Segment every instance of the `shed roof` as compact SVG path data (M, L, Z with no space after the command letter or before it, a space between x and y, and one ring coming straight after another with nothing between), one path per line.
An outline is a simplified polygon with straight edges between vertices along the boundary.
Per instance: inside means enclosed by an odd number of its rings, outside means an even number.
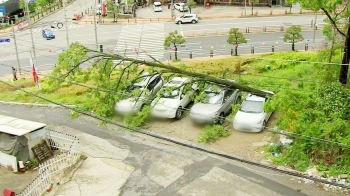
M46 124L31 121L27 120L20 119L8 116L2 115L0 115L0 132L18 136L21 136L31 132L42 128L46 126Z

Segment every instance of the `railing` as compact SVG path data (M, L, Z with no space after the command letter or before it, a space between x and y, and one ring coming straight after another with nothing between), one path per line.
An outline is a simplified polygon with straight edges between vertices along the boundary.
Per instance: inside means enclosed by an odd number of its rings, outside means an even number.
M38 176L20 193L15 196L37 196L41 195L45 192L52 188L53 184L53 177L58 175L57 173L65 169L74 165L79 159L81 154L78 149L79 140L74 136L51 130L50 130L48 134L48 139L52 150L60 150L62 153L57 155L50 159L38 165Z

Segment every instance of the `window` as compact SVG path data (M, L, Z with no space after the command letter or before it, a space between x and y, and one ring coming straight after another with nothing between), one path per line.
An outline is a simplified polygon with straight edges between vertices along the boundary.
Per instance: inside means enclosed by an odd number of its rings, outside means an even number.
M240 110L240 111L248 113L262 113L263 111L264 106L264 102L262 101L257 101L245 100L242 104L242 106Z
M160 80L160 76L158 76L148 84L147 89L150 91L152 91L157 84Z
M226 90L224 100L225 101L231 97L234 92L235 91L231 89L227 89L229 90Z

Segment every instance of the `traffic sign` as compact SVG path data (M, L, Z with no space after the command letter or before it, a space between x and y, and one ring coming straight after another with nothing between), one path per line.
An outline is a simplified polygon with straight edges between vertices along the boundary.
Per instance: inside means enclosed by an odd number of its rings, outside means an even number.
M10 42L10 39L8 38L4 38L6 39L0 39L0 43L3 42Z

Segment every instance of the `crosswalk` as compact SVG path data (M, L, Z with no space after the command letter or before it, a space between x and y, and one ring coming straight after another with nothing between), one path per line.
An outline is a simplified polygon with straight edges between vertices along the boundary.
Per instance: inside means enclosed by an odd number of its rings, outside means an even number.
M164 48L163 44L164 42L164 24L160 23L155 23L153 24L134 25L128 26L124 26L121 31L115 48L115 52L126 57L149 61L159 60L163 60L164 56Z
M41 33L43 29L51 29L49 30L54 31L65 30L65 26L64 25L61 29L55 28L51 28L51 26L44 26L40 27L32 28L32 32L35 33ZM81 28L85 27L85 25L73 24L69 25L67 25L68 27L68 29L74 29ZM26 34L30 33L30 29L24 29L26 30L21 30L16 33L18 34Z

